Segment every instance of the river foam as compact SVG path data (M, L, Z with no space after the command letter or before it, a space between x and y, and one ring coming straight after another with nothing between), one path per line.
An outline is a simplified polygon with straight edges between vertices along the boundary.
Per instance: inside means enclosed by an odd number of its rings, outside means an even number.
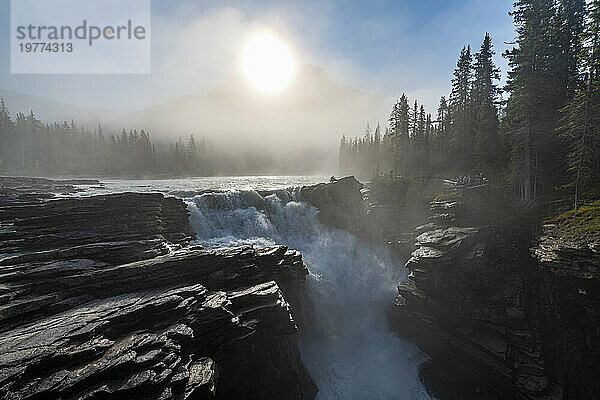
M344 231L323 226L318 221L318 210L307 203L301 202L293 191L282 191L265 197L250 189L200 194L188 200L192 226L197 234L197 241L209 247L221 247L248 244L260 246L275 244L284 244L301 252L310 272L307 282L308 308L308 329L303 336L300 349L304 363L319 388L317 399L430 399L418 379L417 366L425 360L424 355L414 345L399 337L389 329L385 314L395 294L395 285L407 272L402 266L395 265L387 250L364 242Z

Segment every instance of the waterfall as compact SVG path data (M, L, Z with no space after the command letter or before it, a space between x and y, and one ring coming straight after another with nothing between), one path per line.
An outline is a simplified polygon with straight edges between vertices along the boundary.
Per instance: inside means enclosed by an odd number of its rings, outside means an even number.
M365 243L344 231L323 226L318 221L318 210L309 204L299 201L293 191L283 191L263 197L253 189L206 193L188 199L191 223L197 235L197 241L209 247L235 246L245 244L259 245L284 244L301 252L310 272L307 282L307 292L310 311L309 329L303 336L300 349L304 363L319 389L318 399L430 399L418 379L418 365L424 361L424 355L412 344L398 337L387 325L386 313L395 294L395 285L407 273L402 266L395 265L386 248Z

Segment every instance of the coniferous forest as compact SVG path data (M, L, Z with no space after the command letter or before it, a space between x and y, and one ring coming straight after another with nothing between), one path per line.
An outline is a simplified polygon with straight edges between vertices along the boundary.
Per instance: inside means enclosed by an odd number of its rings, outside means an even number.
M215 174L218 170L226 171L227 167L238 168L221 151L204 139L198 139L192 134L185 140L180 137L177 141L169 143L153 144L149 133L142 130L123 130L119 132L104 132L101 125L90 131L74 122L52 123L45 123L39 120L32 111L27 115L18 112L13 119L5 101L0 99L0 171L47 175L48 176L71 175L136 176L201 176Z
M502 55L508 60L509 67L507 85L499 87L500 71L493 63L494 50L491 35L486 34L477 52L468 44L461 50L453 75L451 92L448 97L442 96L435 117L420 105L403 94L393 107L386 126L366 127L364 134L355 138L342 137L338 154L341 173L373 177L384 173L411 178L444 177L485 179L501 186L516 198L531 200L560 188L574 194L574 206L578 205L582 193L598 187L600 182L600 58L599 50L600 1L596 0L586 4L586 0L519 0L511 13L517 34L513 47Z

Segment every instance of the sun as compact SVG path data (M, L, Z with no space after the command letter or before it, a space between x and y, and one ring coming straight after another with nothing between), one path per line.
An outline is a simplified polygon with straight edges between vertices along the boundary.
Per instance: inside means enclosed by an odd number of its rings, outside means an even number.
M262 32L254 35L244 44L242 55L242 70L245 77L254 88L264 93L273 94L278 92L285 88L289 83L294 73L295 67L295 61L292 52L286 43L270 32Z

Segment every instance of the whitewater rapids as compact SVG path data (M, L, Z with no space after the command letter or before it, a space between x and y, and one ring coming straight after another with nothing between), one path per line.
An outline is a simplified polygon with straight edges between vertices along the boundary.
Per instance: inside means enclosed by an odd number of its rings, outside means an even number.
M265 197L250 189L205 193L187 199L192 226L196 233L198 242L208 247L225 247L251 244L258 246L281 244L300 251L310 271L307 281L308 304L307 308L308 324L300 344L302 360L319 389L317 399L430 399L418 379L418 366L426 358L414 345L399 337L388 328L386 313L396 293L395 286L407 272L401 265L395 265L387 250L364 242L344 231L323 226L318 221L316 208L299 200L295 192L283 190Z

